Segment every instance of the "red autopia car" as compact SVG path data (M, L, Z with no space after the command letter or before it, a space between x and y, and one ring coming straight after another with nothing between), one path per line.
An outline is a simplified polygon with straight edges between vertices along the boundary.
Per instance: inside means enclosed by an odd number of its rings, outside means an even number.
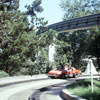
M66 70L60 69L58 70L52 70L48 72L48 77L53 78L65 78L65 76Z
M66 78L71 77L75 78L78 77L80 74L81 76L81 71L73 67L69 67L69 68L65 73L65 77L68 77Z
M72 77L76 77L80 75L81 75L81 71L75 68L71 67L70 68L66 70L62 69L58 70L52 70L48 72L48 77L55 78L65 78Z

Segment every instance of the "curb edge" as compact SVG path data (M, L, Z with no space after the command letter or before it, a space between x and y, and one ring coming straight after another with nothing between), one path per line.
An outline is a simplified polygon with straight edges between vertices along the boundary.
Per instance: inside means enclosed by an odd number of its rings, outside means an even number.
M62 94L63 97L67 100L86 100L88 99L84 99L72 94L68 91L65 89L63 89L61 94Z

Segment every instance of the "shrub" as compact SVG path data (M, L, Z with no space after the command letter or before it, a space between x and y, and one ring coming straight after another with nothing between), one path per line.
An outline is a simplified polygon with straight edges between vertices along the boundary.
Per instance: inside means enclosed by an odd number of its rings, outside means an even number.
M19 75L17 76L22 75L28 75L29 73L29 69L27 68L21 68L19 72L16 73L16 75Z
M93 81L94 84L92 85L94 86L93 93L91 91L91 81L87 79L85 80L81 80L68 86L67 89L69 91L74 94L79 96L88 100L99 100L100 98L100 81L96 80Z
M0 71L0 79L2 77L6 77L10 75L4 71Z

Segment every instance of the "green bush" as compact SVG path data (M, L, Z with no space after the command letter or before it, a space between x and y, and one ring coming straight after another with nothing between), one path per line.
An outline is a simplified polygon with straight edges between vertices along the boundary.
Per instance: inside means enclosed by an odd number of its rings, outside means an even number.
M93 81L94 89L92 94L91 89L91 81L87 79L88 80L81 80L68 86L67 89L69 91L74 94L79 96L88 100L99 100L100 98L100 81L96 80Z
M2 77L6 77L10 75L4 71L0 71L0 79Z
M29 73L29 69L27 68L21 68L19 72L16 73L16 75L19 75L17 76L22 75L28 75Z

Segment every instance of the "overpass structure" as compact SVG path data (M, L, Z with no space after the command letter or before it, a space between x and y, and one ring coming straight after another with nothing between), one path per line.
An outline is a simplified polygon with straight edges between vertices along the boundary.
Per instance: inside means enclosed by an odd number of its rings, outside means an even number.
M92 15L90 15L77 18L76 18L69 20L64 21L53 24L52 24L48 26L47 27L42 33L50 29L52 29L56 31L58 32L56 33L62 33L66 32L73 31L81 30L88 29L95 25L100 25L100 13ZM49 54L48 54L50 59L50 56L53 60L53 57L54 53L53 52L55 51L54 46L54 45L51 46L50 44L49 49ZM51 52L52 54L50 54Z
M70 31L75 30L75 31L78 30L88 29L92 27L94 25L100 25L100 13L97 14L91 15L90 15L82 17L76 18L69 20L67 20L53 24L49 25L46 30L43 31L45 31L49 29L52 29L57 31L57 33L61 33Z

